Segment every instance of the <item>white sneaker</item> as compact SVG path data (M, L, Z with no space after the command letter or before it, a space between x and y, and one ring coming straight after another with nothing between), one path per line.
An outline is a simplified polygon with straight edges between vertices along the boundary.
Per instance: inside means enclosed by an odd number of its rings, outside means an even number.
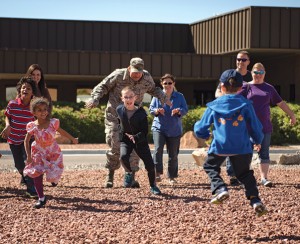
M268 187L272 187L273 183L272 185L272 182L265 178L266 179L262 179L261 181L261 185Z
M172 178L170 178L169 183L174 184L178 183L177 182L176 179Z

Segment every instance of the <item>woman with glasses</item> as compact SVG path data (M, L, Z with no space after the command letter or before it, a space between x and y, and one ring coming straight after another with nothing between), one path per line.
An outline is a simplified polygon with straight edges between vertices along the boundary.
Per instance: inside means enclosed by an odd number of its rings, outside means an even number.
M244 84L242 90L239 94L244 96L248 99L253 101L253 105L256 115L263 126L264 137L262 142L260 151L258 153L260 161L259 167L261 176L261 184L268 187L272 187L272 182L267 178L270 164L269 149L271 138L271 134L273 130L270 116L271 114L270 109L270 105L276 105L280 107L286 114L290 116L290 125L296 124L296 118L294 114L288 106L282 99L279 95L274 87L264 81L266 73L265 68L262 63L256 63L252 69L252 74L253 80L247 84Z
M171 107L166 104L161 104L160 100L156 98L152 99L149 110L154 117L151 130L153 131L153 137L155 148L153 159L156 166L156 182L161 182L161 176L163 173L163 152L164 146L166 143L168 155L168 169L167 176L172 184L176 183L176 179L174 179L178 177L178 156L180 145L180 139L183 132L181 121L182 116L186 115L188 111L187 104L183 95L175 90L175 78L170 74L165 74L160 80L164 92L172 103Z

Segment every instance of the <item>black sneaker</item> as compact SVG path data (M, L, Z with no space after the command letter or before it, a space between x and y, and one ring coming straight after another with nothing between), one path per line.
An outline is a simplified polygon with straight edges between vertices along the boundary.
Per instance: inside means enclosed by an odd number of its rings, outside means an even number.
M52 184L51 182L52 187L56 187L58 184L52 182Z
M230 179L230 185L235 186L241 185L240 184L236 176L231 176Z
M38 196L36 192L31 190L27 189L26 193L25 193L28 197L33 198L37 198Z
M34 208L39 209L46 204L46 197L43 202L42 200L41 202L40 198L37 203L33 206Z

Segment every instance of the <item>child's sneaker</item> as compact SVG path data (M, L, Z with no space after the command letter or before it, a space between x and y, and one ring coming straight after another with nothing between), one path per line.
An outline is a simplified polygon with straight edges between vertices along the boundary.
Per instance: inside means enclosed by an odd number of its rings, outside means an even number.
M226 187L222 186L224 187L219 188L214 196L211 200L210 202L213 204L215 204L219 205L223 203L223 201L227 200L229 198L229 194L226 188Z
M33 206L34 208L39 209L45 205L46 203L46 198L44 198L44 201L43 201L39 199L37 203Z
M260 217L265 214L269 212L268 211L262 203L259 198L256 197L256 198L251 199L251 205L254 209L258 217Z
M127 187L131 187L133 178L133 176L131 172L125 172L124 181L124 186Z
M265 178L266 179L262 179L261 181L261 185L268 187L272 187L273 183L272 185L272 182Z
M37 191L35 191L28 189L27 188L26 194L28 197L33 198L37 198L38 196L36 192Z
M159 189L155 184L152 188L151 186L150 189L151 194L156 195L161 195L161 191Z
M230 176L230 185L235 186L241 185L240 184L236 176Z

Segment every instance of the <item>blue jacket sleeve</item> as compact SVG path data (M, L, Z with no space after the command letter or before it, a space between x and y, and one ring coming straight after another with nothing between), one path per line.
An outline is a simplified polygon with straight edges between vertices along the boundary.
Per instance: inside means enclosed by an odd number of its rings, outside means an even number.
M262 131L263 127L261 123L258 119L256 115L253 107L252 104L249 104L248 107L248 112L245 113L245 117L248 125L250 128L250 129L249 133L253 140L256 145L261 144L263 139L264 135Z
M183 95L181 95L181 104L179 108L181 113L180 117L181 116L185 116L186 115L188 111L188 107L185 99Z
M149 111L151 115L156 116L155 113L155 109L156 111L159 107L159 101L158 99L154 97L153 99L152 97L152 100L150 104Z
M208 139L210 136L210 126L213 122L212 111L210 108L207 108L204 113L201 119L202 120L197 121L194 125L194 131L197 137L204 139Z

